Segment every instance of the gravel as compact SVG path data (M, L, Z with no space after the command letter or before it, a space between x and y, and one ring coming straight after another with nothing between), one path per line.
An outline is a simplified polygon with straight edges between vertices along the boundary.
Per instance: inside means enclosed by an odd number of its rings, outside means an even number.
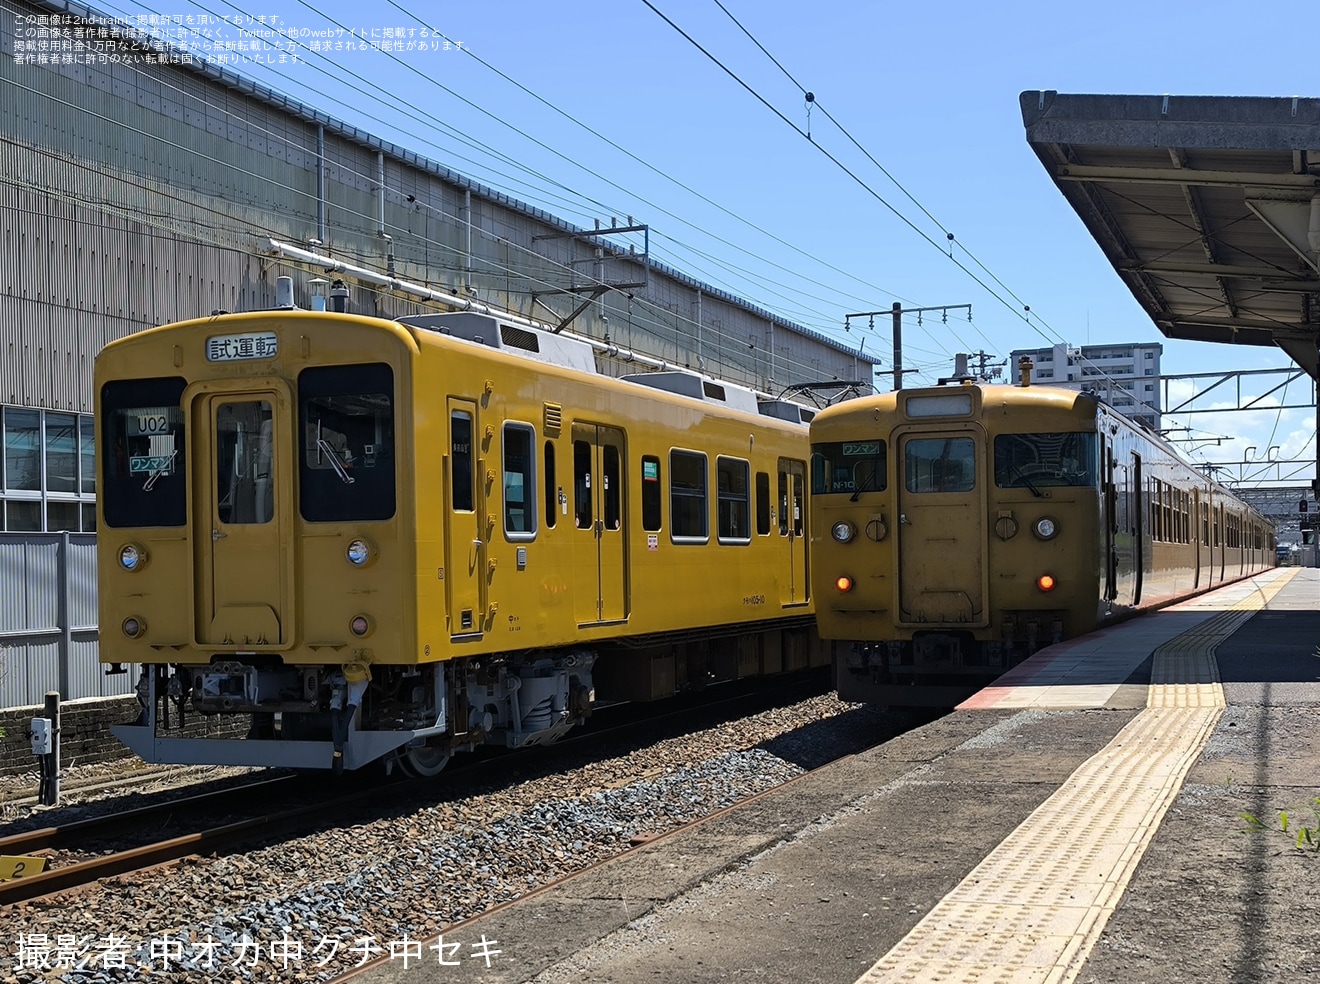
M774 787L818 765L895 733L903 721L824 695L606 758L568 764L547 756L525 770L527 776L485 789L446 790L443 775L425 798L376 805L372 814L346 817L343 825L235 856L188 860L161 871L123 876L93 888L14 906L0 918L0 951L5 981L204 981L223 971L224 980L325 980L383 954L403 955L413 942L433 936L448 926L627 849L634 838L659 834Z

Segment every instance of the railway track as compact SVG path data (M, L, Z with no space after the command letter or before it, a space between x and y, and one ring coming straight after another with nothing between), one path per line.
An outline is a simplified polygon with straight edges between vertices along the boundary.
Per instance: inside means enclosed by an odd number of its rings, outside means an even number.
M360 777L358 788L326 799L324 778L286 774L249 784L0 838L0 855L46 856L52 866L42 873L0 882L0 906L26 901L95 883L99 880L164 865L187 857L236 851L310 829L379 799L382 787L389 786L391 804L439 789L450 791L467 783L499 785L530 766L529 759L561 761L566 756L590 753L621 742L643 743L659 730L708 727L711 720L743 713L748 709L826 692L829 683L820 672L789 681L754 685L731 695L726 691L683 700L677 708L668 702L659 713L648 713L654 705L633 706L625 705L601 710L595 726L548 747L517 754L499 754L466 762L430 779ZM163 830L175 834L117 850L123 840L141 840L142 832ZM214 823L216 816L226 817L226 823Z

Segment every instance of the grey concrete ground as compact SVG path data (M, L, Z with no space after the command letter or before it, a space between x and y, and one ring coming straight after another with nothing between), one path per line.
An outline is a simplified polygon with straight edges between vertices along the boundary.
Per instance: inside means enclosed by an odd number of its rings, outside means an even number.
M399 961L371 968L365 978L375 984L618 982L752 980L789 983L855 981L1074 771L1140 711L1128 697L1149 670L1147 661L1105 709L961 711L772 792L740 808L650 845L466 926L447 939L458 966L439 966L435 951L405 969ZM1300 798L1320 795L1320 660L1313 655L1320 638L1320 575L1306 570L1218 650L1229 706L1079 979L1087 984L1196 981L1261 982L1312 979L1320 972L1314 928L1320 915L1320 859L1303 857L1265 832L1249 833L1239 811L1268 815ZM500 949L488 968L471 954L483 935ZM1120 627L1123 632L1150 632L1150 621Z

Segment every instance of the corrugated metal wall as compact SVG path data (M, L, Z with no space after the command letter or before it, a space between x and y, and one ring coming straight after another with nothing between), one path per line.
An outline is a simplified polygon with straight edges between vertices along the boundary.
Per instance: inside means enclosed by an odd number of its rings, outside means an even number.
M479 300L549 322L575 307L579 296L564 291L595 273L595 243L557 236L577 230L556 217L481 186L413 153L292 101L272 102L246 80L206 78L185 67L154 64L16 64L13 59L14 13L41 14L55 9L28 0L0 0L0 262L4 267L0 325L6 357L0 371L0 401L59 409L88 410L90 361L103 342L145 327L221 311L270 307L277 275L294 274L305 306L304 282L316 272L269 262L266 239L324 240L321 248L358 265L399 276L457 292L465 280L467 229L463 196L472 196L472 281ZM814 378L852 378L855 356L822 336L798 331L774 315L667 268L652 265L649 287L607 295L576 320L574 330L761 388ZM390 317L422 310L417 303L356 288L354 309ZM325 133L326 228L320 231L316 198L318 125ZM641 279L641 267L606 250L604 271L611 281ZM387 240L379 233L382 153ZM767 336L776 319L773 366Z
M63 700L131 694L134 682L130 673L106 677L98 660L95 534L0 533L0 600L0 708L41 704L46 692L60 690Z
M92 362L104 343L150 326L212 313L270 308L278 275L293 275L300 305L311 307L305 281L320 272L271 261L268 240L324 240L317 248L362 266L460 294L469 275L478 300L543 321L556 321L579 302L568 289L596 272L596 248L575 226L315 110L268 94L232 74L222 78L160 63L22 65L14 61L14 17L60 12L35 0L0 0L0 404L93 413ZM648 287L609 293L571 325L574 331L749 385L772 390L804 379L855 378L858 360L831 340L796 329L771 313L658 264L651 264ZM52 583L52 542L39 536L0 536L1 705L32 702L64 678L68 697L128 692L128 677L104 678L95 664L95 601L90 539L73 537L70 586ZM429 310L414 301L356 286L351 309L391 317ZM605 249L607 280L640 279L641 267ZM325 201L317 202L318 128L324 132ZM73 630L66 632L52 621L61 597L73 605ZM384 160L384 238L380 233L380 157ZM604 366L610 372L636 371L637 366L616 360Z

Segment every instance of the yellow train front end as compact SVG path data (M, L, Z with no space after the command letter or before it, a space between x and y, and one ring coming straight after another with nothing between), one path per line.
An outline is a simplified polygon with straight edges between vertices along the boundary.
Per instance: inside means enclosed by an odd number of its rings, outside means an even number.
M117 729L117 735L146 760L350 769L380 757L436 720L412 710L412 721L401 721L378 685L387 679L402 687L418 670L412 521L411 376L416 344L405 328L372 319L291 311L210 317L146 331L108 345L96 362L99 440L99 599L102 661L116 669L139 664L143 719ZM356 712L370 702L372 724Z
M821 638L848 642L837 659L838 690L845 699L891 704L954 705L1041 646L1093 627L1102 601L1099 564L1100 456L1093 399L1063 390L961 385L903 391L845 403L820 412L812 423L813 588Z
M110 344L97 360L101 660L114 672L138 666L142 719L114 732L146 761L351 770L381 759L420 776L440 771L453 753L485 744L518 747L554 741L603 702L659 699L689 688L827 663L830 654L812 633L806 546L806 426L762 411L752 391L671 374L616 380L599 375L589 343L467 312L413 316L394 322L345 314L286 310L200 319L150 330Z

